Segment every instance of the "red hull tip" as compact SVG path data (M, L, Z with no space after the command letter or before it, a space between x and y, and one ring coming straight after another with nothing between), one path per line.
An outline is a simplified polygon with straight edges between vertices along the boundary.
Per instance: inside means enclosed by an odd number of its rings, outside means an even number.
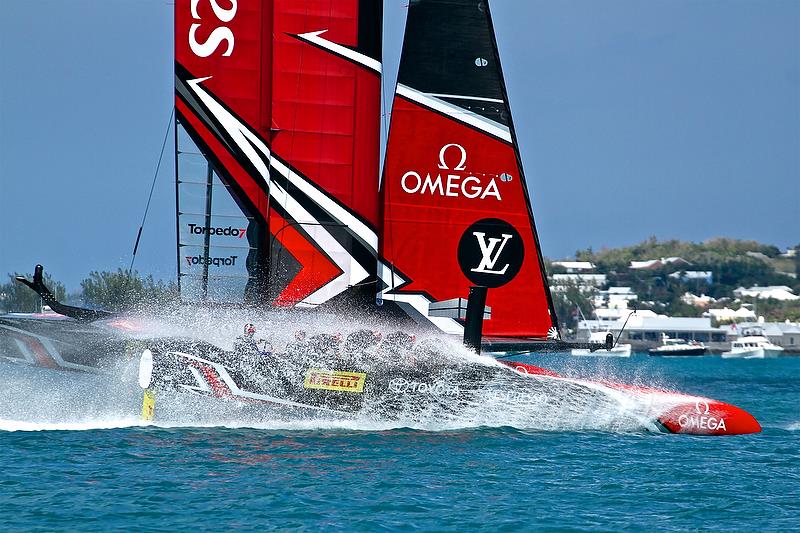
M748 412L738 407L726 403L713 400L700 399L679 405L658 418L659 422L672 433L677 433L699 435L741 435L761 432L762 428L756 419Z
M759 433L762 429L757 420L745 410L723 402L699 397L694 397L668 391L609 382L591 382L635 397L656 399L656 403L665 402L669 405L675 405L659 415L650 411L647 417L658 423L663 431L673 433L714 436ZM567 379L552 371L529 364L500 360L500 362L522 374L547 376L562 379Z

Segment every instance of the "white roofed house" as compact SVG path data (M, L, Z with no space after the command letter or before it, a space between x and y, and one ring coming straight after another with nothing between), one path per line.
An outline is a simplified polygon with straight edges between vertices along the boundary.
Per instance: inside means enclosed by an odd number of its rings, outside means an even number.
M750 288L739 287L733 291L734 295L739 298L750 297L760 299L774 299L782 301L793 301L800 300L800 296L794 294L793 290L787 286L755 286Z
M669 274L669 278L678 279L685 282L692 281L696 281L703 282L710 286L713 282L713 271L701 271L687 270L685 271L679 271Z
M595 308L594 314L597 319L603 321L614 321L621 317L628 317L630 308L629 303L638 299L638 295L634 293L631 287L610 287L606 290L602 290L597 292L594 297L593 304Z
M607 278L605 274L598 274L593 272L597 266L588 261L566 261L553 261L551 265L564 269L567 273L557 273L550 275L551 289L556 292L562 292L572 285L577 286L584 293L593 292L607 283Z
M717 300L705 294L697 295L690 292L686 292L682 297L681 295L681 300L686 304L701 308L706 308Z
M596 267L594 264L588 261L554 261L551 263L555 266L559 266L565 268L568 273L587 273L593 271Z
M740 322L757 319L754 311L745 307L741 307L735 310L725 307L721 309L710 309L703 313L703 316L712 318L714 320L718 323L735 322Z
M551 277L551 289L556 292L564 291L571 285L576 285L583 292L590 292L596 290L607 282L607 277L603 274L585 274L569 273L567 274L553 274Z
M651 269L658 269L668 264L672 264L676 266L685 265L690 265L690 262L680 257L668 257L664 258L641 261L631 261L629 268L633 270Z

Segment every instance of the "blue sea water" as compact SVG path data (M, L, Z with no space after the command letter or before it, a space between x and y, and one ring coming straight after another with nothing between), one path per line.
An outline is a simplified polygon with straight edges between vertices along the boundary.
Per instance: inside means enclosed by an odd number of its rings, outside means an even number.
M84 392L63 391L56 377L38 378L46 391L18 390L20 404L41 393L40 408L25 421L18 412L0 416L0 530L258 530L281 529L461 531L465 530L620 531L704 529L718 531L758 530L785 531L800 530L800 357L771 360L723 360L717 357L685 358L576 358L554 355L521 358L570 375L602 377L675 389L728 401L753 413L765 429L761 434L718 438L614 431L540 431L533 428L503 426L423 431L401 428L382 430L305 425L280 427L145 427L119 414L136 405L93 406L89 412L76 414L71 404ZM4 368L4 394L23 380ZM42 413L60 409L65 413L62 420ZM122 392L117 403L130 402Z

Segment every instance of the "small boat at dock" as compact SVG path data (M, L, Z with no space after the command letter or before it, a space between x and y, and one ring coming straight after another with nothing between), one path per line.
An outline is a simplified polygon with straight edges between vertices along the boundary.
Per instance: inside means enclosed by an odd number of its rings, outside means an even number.
M721 354L723 358L739 358L754 359L773 358L781 356L785 350L780 346L776 345L769 341L769 339L762 335L749 335L732 342L731 350Z
M571 355L576 356L595 356L630 357L631 353L631 344L617 343L609 349L602 349L594 350L579 348L575 348L571 350ZM589 338L589 342L604 343L606 336L610 332L592 332Z
M678 338L671 338L664 334L662 337L662 342L661 346L649 349L648 352L650 356L694 356L705 355L708 351L706 346L702 343L697 341L688 341Z

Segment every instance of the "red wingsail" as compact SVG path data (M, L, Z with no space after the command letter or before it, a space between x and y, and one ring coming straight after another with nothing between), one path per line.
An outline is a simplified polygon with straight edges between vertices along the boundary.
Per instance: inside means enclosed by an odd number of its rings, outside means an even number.
M229 209L220 214L210 199L205 214L205 228L196 217L192 222L194 233L209 237L195 263L225 279L236 278L246 266L244 300L288 306L316 306L373 277L377 244L377 172L379 156L381 17L380 0L261 0L252 2L205 0L176 0L176 104L178 121L211 164L206 197L219 197L218 189L232 197L240 211L237 221L247 221L247 258L229 266L208 251L215 246L236 246L215 230L217 226L224 228ZM182 188L187 188L192 180L182 180L179 160L179 234L184 234L182 215ZM187 248L201 246L184 238L178 245Z
M427 317L427 307L431 302L466 296L470 285L490 286L487 303L492 309L492 317L483 325L485 334L501 336L544 337L557 331L517 145L487 4L482 2L447 0L426 0L410 4L389 134L382 189L383 213L380 274L383 299L395 301L411 314L427 318L443 330L454 333L461 331L461 324L453 319Z

